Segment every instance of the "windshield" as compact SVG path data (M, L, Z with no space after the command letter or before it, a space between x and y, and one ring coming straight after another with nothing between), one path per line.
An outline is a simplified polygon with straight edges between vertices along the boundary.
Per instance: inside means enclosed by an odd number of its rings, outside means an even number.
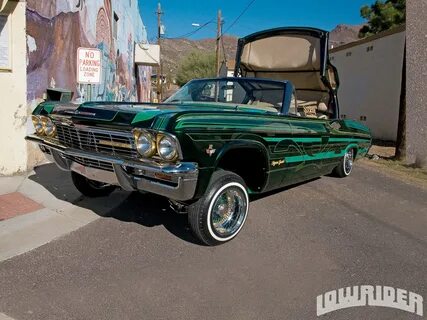
M242 78L240 79L232 78L230 79L214 79L194 80L189 82L173 95L164 102L169 103L188 103L195 102L214 103L219 102L234 105L249 105L253 107L273 112L280 112L282 107L285 89L285 83L282 82L246 79Z

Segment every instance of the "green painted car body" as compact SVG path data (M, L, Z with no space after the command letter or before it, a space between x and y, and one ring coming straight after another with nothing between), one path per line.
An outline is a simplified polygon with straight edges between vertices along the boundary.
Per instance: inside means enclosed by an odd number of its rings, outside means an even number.
M368 128L352 120L330 120L299 118L246 108L239 109L219 104L215 107L203 105L161 105L118 103L87 103L77 106L50 103L46 102L39 105L33 115L52 116L56 121L62 117L69 119L76 125L106 130L121 131L131 133L134 128L141 128L173 134L179 142L183 157L178 161L198 164L198 179L197 188L192 199L197 199L203 195L213 172L221 166L221 162L231 156L238 162L233 166L249 169L241 175L248 177L254 173L258 176L247 183L251 193L261 193L330 173L337 166L347 150L351 148L355 150L356 159L365 156L371 144L371 136ZM58 143L55 138L44 137L45 142L53 144Z
M239 42L236 71L237 78L211 79L206 81L240 82L249 77L260 78L273 77L277 85L283 86L283 98L277 111L248 104L224 102L183 101L158 104L140 103L90 102L77 105L51 102L43 102L32 112L36 119L48 119L56 125L56 135L47 136L41 132L28 136L27 140L40 144L42 151L62 169L74 171L94 180L118 185L126 190L141 190L159 194L182 203L195 201L204 195L214 172L221 169L237 173L246 183L249 193L256 194L262 193L331 173L341 162L347 151L353 150L356 159L364 157L371 146L371 135L367 127L355 121L340 119L337 96L338 76L327 55L327 33L320 30L307 28L280 28L243 38ZM315 47L318 53L316 57L312 49L304 62L293 71L274 65L275 60L265 66L258 61L256 41L268 41L272 39L290 41L295 45ZM133 136L135 129L146 130L154 136L161 137L166 134L177 142L178 157L172 161L166 161L156 155L146 158L138 154ZM313 117L302 116L297 110L291 111L299 102L294 95L305 97L303 101L317 99L318 110L308 109ZM327 105L326 116L316 116L323 98ZM245 51L248 45L252 45L252 57ZM281 44L269 43L271 47ZM99 178L104 172L109 174Z

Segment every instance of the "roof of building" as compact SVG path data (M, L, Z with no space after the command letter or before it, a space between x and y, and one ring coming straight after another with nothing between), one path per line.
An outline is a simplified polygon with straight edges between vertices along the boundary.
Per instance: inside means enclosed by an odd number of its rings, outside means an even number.
M330 53L338 52L344 50L360 45L366 43L382 38L398 33L403 32L405 32L406 28L406 24L404 24L388 30L387 30L371 36L352 42L335 48L329 49Z

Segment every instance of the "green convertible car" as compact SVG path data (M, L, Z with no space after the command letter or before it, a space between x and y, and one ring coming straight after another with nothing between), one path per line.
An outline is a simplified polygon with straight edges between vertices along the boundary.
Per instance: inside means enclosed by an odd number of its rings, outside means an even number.
M310 28L279 28L253 34L239 40L236 61L235 77L192 80L162 104L139 103L91 102L79 104L43 102L35 110L32 117L36 134L26 136L27 140L38 143L41 149L60 169L70 171L75 186L83 194L90 197L105 196L118 187L130 191L140 191L157 194L168 198L176 211L188 214L189 223L196 237L206 245L221 244L233 238L240 232L247 218L250 195L262 193L331 173L339 177L350 176L354 160L365 156L371 144L371 136L368 128L352 120L339 120L339 107L337 98L338 80L337 70L331 65L328 55L328 32Z

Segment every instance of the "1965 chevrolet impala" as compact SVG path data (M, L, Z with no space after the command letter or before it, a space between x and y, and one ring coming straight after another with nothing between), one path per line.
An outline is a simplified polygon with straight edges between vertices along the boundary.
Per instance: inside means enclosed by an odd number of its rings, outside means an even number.
M71 171L72 180L79 191L88 197L105 196L118 187L131 191L137 190L166 196L176 210L188 214L189 223L195 235L205 244L212 245L223 243L235 237L244 225L249 209L249 195L261 193L331 173L339 177L350 176L354 160L365 155L371 144L369 128L350 120L339 120L339 109L337 97L338 81L337 72L328 59L328 32L310 28L280 28L257 33L238 40L235 77L227 78L192 80L162 104L91 102L78 105L47 102L41 103L32 114L36 133L28 136L27 140L38 143L42 151L63 170Z

